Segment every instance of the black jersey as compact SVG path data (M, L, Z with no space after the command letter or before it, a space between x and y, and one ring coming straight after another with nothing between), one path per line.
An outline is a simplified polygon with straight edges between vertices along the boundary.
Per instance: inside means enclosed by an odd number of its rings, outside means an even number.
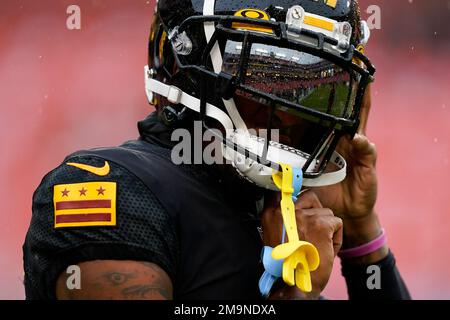
M24 246L25 284L27 299L55 299L55 284L59 274L70 265L86 261L102 259L146 261L155 263L165 270L174 284L174 299L259 299L258 279L262 272L259 258L262 245L254 209L254 199L244 191L229 187L222 174L215 174L216 170L205 169L201 166L188 165L176 166L170 160L170 149L140 139L130 141L119 147L98 149L78 152L66 158L62 164L45 176L33 197L33 216ZM107 192L115 186L115 195ZM102 172L108 165L109 173Z

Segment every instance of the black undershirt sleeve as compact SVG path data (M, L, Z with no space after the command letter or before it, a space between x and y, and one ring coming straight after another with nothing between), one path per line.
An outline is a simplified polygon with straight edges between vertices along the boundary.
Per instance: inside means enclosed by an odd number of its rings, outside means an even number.
M375 274L374 270L369 268L370 265L356 265L346 261L342 261L342 274L345 278L347 285L348 294L350 300L410 300L411 297L407 288L396 266L396 262L393 254L390 252L387 257L379 262L372 265L379 267L380 284L378 288L369 289L368 282L373 283L369 278Z

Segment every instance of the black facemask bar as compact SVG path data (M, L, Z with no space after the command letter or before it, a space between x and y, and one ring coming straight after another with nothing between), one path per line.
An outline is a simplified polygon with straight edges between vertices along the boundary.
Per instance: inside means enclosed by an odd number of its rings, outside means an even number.
M323 173L341 137L346 134L354 135L359 125L359 118L362 102L367 85L372 82L375 69L368 58L351 45L347 51L338 55L324 50L324 43L334 46L338 45L338 41L322 34L303 29L295 32L316 40L316 44L300 42L288 37L288 27L285 23L231 16L194 16L186 19L178 28L179 34L198 24L202 25L206 22L216 22L215 31L205 48L199 65L185 64L181 62L180 58L173 48L174 56L179 70L189 71L200 75L200 116L205 130L210 130L206 123L207 85L213 81L220 90L223 98L227 99L231 98L236 89L264 98L269 103L268 107L273 109L274 105L278 105L295 110L317 118L319 125L327 127L327 133L322 137L321 141L302 168L305 178L317 178ZM218 74L208 69L210 53L215 43L222 38L243 43L239 68L242 73L246 68L248 51L253 43L258 43L288 48L311 54L332 62L344 69L353 71L360 75L359 83L355 100L355 106L350 117L346 118L339 117L302 106L256 90L240 83L240 77L222 73ZM225 138L214 135L228 147L233 149L246 157L279 171L281 170L278 164L264 158L267 153L271 127L269 123L268 128L268 135L262 157L253 153ZM235 30L231 25L236 22L251 24L273 29L273 34L263 33L245 30ZM317 172L311 173L306 171L317 158L319 154L323 154ZM365 68L353 62L353 58L364 63Z

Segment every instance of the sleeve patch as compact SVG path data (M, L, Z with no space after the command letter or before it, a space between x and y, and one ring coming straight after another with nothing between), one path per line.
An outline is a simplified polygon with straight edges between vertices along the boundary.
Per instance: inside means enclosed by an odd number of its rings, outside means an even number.
M87 182L83 183L55 185L53 194L54 210L54 228L79 227L108 226L116 226L116 182Z

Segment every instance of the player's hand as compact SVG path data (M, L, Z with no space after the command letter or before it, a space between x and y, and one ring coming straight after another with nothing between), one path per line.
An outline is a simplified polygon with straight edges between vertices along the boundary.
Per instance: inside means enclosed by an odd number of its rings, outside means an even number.
M285 286L273 294L270 298L300 298L317 299L325 287L329 280L332 270L334 259L340 249L342 242L342 220L334 216L333 212L329 209L323 208L318 198L315 193L311 191L307 191L300 195L295 205L297 226L300 239L311 243L317 248L320 258L320 264L319 268L311 273L311 278L313 290L310 294L303 294L296 287L292 288ZM281 243L282 235L282 218L279 200L280 196L277 194L271 199L266 198L266 207L262 215L263 238L264 244L271 247L275 247Z
M377 154L375 145L369 141L367 137L361 134L357 134L351 141L347 136L341 140L338 151L346 160L348 166L346 179L340 183L330 186L317 188L313 188L324 206L332 209L335 215L345 219L361 218L368 215L373 214L377 196L377 183L376 164Z

